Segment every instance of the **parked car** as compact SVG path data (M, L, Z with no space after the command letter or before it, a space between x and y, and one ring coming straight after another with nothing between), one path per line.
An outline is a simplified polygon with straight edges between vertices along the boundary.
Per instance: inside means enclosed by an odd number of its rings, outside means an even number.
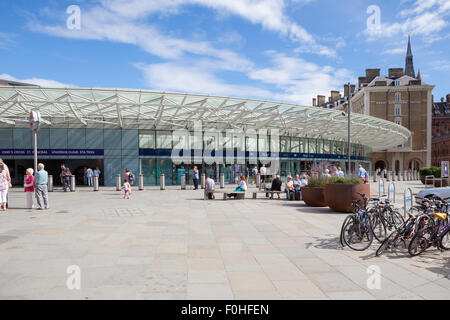
M437 197L442 200L450 203L450 187L444 187L442 188L436 188L424 189L419 192L416 196L416 202L420 204L421 202L422 204L422 199L434 197Z

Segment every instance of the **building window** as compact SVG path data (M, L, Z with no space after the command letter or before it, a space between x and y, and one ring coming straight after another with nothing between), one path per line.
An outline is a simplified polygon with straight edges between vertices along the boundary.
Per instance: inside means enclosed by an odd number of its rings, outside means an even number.
M155 147L155 132L153 131L140 131L139 134L139 148L144 149L154 149Z
M397 125L402 125L401 119L396 119L395 122Z
M170 131L157 131L156 136L156 147L159 149L172 149L172 132Z
M395 93L395 101L398 102L401 100L401 93Z
M395 86L400 86L400 80L395 80L394 83Z
M395 114L396 116L400 116L401 114L401 107L400 105L396 105L395 108Z
M280 152L290 152L291 149L290 144L290 137L281 137L280 140Z

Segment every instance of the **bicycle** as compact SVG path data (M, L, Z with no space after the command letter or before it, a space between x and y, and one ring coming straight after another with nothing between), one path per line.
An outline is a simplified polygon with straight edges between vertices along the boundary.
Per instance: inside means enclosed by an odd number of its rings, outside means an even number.
M372 244L374 236L372 228L370 215L366 208L369 200L365 194L358 193L363 199L363 205L359 205L361 200L353 200L350 209L353 213L345 218L341 229L340 242L343 247L347 246L356 251L364 251Z

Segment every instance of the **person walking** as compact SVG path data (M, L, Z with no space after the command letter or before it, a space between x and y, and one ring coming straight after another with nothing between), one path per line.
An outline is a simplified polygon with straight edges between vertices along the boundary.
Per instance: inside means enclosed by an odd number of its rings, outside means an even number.
M275 179L273 179L271 186L270 191L279 191L281 192L282 183L281 178L278 174ZM278 192L278 199L280 199L280 195ZM266 197L269 197L269 195L267 192Z
M64 192L67 192L70 187L70 178L72 175L69 168L66 168L64 164L62 164L61 167L61 175L60 173L61 180L61 184L62 182Z
M122 188L124 191L124 199L130 199L131 195L131 185L129 181L125 177L124 179L124 183Z
M197 167L198 166L194 166L193 171L193 176L194 190L198 190L199 182L199 171Z
M252 178L253 184L256 184L257 179L258 169L256 165L252 170Z
M4 163L0 163L0 211L7 211L7 206L6 208L8 191L12 186L11 183L11 179L9 173L10 172L5 169L5 165Z
M8 173L10 176L10 172L8 166L6 165L7 164L2 161L4 160L0 158L0 164L3 164L5 168L5 169ZM6 208L8 208L8 196L7 194L6 204Z
M367 171L363 168L361 164L360 165L359 163L358 168L357 174L359 178L364 182L362 183L366 183L368 179L368 175Z
M33 175L34 171L32 168L27 168L26 173L27 177L24 184L24 190L26 194L27 205L26 208L29 209L33 209L34 205L33 204L33 195L35 192L35 179Z
M93 185L93 179L94 173L92 169L91 168L87 168L86 173L87 183L89 187L92 187Z
M130 185L133 185L135 179L135 175L127 168L126 169L126 173L125 171L124 179L129 182Z
M37 167L38 170L35 175L35 194L37 202L37 208L38 210L49 209L48 192L48 172L43 168L45 168L44 164L40 163L39 163Z

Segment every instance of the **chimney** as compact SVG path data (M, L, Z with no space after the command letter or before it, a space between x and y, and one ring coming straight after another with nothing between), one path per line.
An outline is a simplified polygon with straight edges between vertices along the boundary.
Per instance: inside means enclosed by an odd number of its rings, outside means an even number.
M317 98L317 105L319 106L323 104L325 104L326 100L325 101L326 97L322 95L318 95Z
M329 102L333 102L336 101L340 99L340 95L339 91L332 90L331 93L331 101Z
M313 98L312 101L312 105L315 106L316 106L316 98Z
M371 81L380 75L380 69L366 69L366 79L367 83L373 82Z
M367 81L366 77L359 77L358 80L358 85L360 89L362 86L362 84L367 83L369 82Z
M351 84L350 87L350 94L353 94L355 92L356 86L353 84Z
M388 77L391 78L399 78L403 76L404 75L404 71L403 68L389 68L388 71Z

